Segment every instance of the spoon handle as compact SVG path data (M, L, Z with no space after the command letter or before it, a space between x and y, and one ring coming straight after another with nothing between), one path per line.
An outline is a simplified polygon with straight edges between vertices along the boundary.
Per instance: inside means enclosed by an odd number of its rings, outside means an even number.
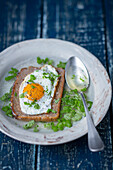
M90 116L89 113L86 103L84 96L82 92L80 92L83 102L83 103L85 110L87 122L88 128L88 145L90 150L94 152L100 151L104 149L104 144L99 135L96 129Z

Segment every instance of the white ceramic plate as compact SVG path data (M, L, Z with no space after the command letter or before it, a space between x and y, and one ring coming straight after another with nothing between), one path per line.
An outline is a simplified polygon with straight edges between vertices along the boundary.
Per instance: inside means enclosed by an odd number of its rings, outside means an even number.
M87 95L88 95L89 99L93 101L93 105L90 112L92 115L95 125L99 124L107 112L110 104L111 98L111 85L110 80L106 71L103 66L96 57L89 52L83 48L73 43L68 42L60 40L52 39L34 39L36 40L31 40L18 43L8 48L0 53L0 97L7 91L9 91L9 87L11 87L12 82L5 82L4 78L7 74L11 67L15 67L19 69L25 67L32 65L34 66L38 66L36 59L37 55L44 58L47 57L54 59L56 64L60 61L67 61L68 58L72 56L76 56L80 58L84 63L89 71L91 82ZM13 138L24 142L33 144L50 145L65 143L76 139L82 136L87 133L87 127L86 118L74 123L73 127L69 128L65 128L63 131L53 132L42 127L40 128L40 132L37 133L32 130L24 130L22 126L26 123L15 119L7 117L1 109L0 112L0 131ZM0 102L0 109L2 105Z

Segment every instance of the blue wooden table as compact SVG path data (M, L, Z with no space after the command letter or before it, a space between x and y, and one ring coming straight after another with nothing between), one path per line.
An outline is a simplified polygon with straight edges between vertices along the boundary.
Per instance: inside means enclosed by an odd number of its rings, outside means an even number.
M4 49L13 44L24 40L38 38L57 38L70 41L82 46L88 50L96 56L102 63L105 67L109 74L112 84L113 84L113 0L31 0L0 0L0 52ZM15 140L8 137L0 132L0 169L7 170L30 170L34 169L51 170L68 170L73 169L90 170L111 170L113 167L112 163L113 161L112 152L113 130L113 99L110 106L110 107L105 117L102 121L97 127L98 130L105 144L105 148L102 152L94 153L90 152L87 145L87 134L79 139L69 143L55 146L42 146L26 144Z

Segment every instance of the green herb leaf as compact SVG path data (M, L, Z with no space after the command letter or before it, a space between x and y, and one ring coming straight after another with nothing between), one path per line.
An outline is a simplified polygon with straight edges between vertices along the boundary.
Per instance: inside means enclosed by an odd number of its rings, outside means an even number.
M31 105L34 105L35 104L37 100L35 99L32 103L31 101Z
M57 125L57 126L59 130L63 130L64 128L64 124L61 122L60 121Z
M47 94L51 96L52 91L51 91Z
M21 94L20 93L19 98L24 98L27 93L27 92Z
M13 117L11 108L9 107L11 106L6 106L2 107L3 112L4 111L7 116L12 117Z
M25 129L33 128L31 127L36 123L34 122L36 121L32 120L30 121L22 127Z
M55 99L55 103L57 104L60 100L60 97L59 99Z
M44 126L44 128L46 128L50 129L51 127L51 123L45 123Z
M31 87L34 89L36 87L32 85Z
M71 79L74 79L75 77L75 75L72 75Z
M17 97L17 93L15 91L15 97Z
M57 67L60 68L61 68L65 69L66 63L67 62L64 62L60 61L58 65L57 63Z
M10 101L11 95L10 93L5 93L0 99L2 101Z
M10 95L12 92L13 85L10 89L10 93L9 91Z
M13 117L11 108L10 111L9 109L6 113L7 116L12 117Z
M40 109L40 108L39 104L35 104L34 107L36 109Z
M88 88L83 88L81 91L85 92L87 89Z
M27 102L24 102L25 105L27 105L31 106L31 104Z
M16 77L16 75L12 75L12 76L5 77L5 80L8 81Z
M19 95L19 98L24 98L24 93L23 93Z
M6 79L4 80L8 81L16 77L17 75L18 70L15 68L11 68L12 71L7 72L12 75L4 78Z
M54 64L53 63L53 60L49 60L48 63L50 65Z
M53 131L56 132L58 131L58 127L53 125L52 128Z
M50 60L48 58L44 58L46 59L42 62L45 64Z
M52 112L53 113L57 113L57 111L50 109L48 109L47 112L48 113Z
M30 75L30 80L29 78L28 82L31 82L35 84L36 83L32 80L36 80L36 77L34 75Z
M56 78L60 77L60 75L56 75L52 72L48 73L43 73L43 78L46 78L50 80L52 84L53 85Z
M15 68L11 68L11 70L14 72L12 73L17 73L19 71Z
M35 80L37 78L33 75L30 75L30 80Z
M85 80L80 77L80 79L83 83Z
M93 102L91 101L87 101L88 106L88 110L90 110L92 106Z
M35 84L36 83L32 80L30 79L27 81Z
M1 108L3 109L2 110L5 112L6 112L11 108L9 106L5 106Z
M42 59L39 57L37 57L37 63L40 64L42 63Z
M36 132L38 132L40 130L36 127L40 127L37 125L35 126L33 131Z

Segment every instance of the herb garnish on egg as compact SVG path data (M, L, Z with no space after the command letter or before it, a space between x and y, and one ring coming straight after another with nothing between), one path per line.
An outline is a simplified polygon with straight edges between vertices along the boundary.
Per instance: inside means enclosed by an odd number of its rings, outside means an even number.
M34 115L46 113L48 109L51 109L51 105L52 99L54 95L56 86L59 80L59 75L55 68L53 66L49 65L45 65L38 70L40 71L35 70L30 74L29 74L25 77L23 82L21 84L19 88L19 94L22 94L26 92L28 93L24 96L23 94L19 99L21 111L25 113L30 115ZM32 102L36 99L35 104L32 104ZM29 84L26 82L30 82Z
M61 76L59 75L55 75L55 74L51 72L49 73L45 73L44 71L43 76L43 78L50 79L50 80L53 86L54 82L54 80L59 77Z

